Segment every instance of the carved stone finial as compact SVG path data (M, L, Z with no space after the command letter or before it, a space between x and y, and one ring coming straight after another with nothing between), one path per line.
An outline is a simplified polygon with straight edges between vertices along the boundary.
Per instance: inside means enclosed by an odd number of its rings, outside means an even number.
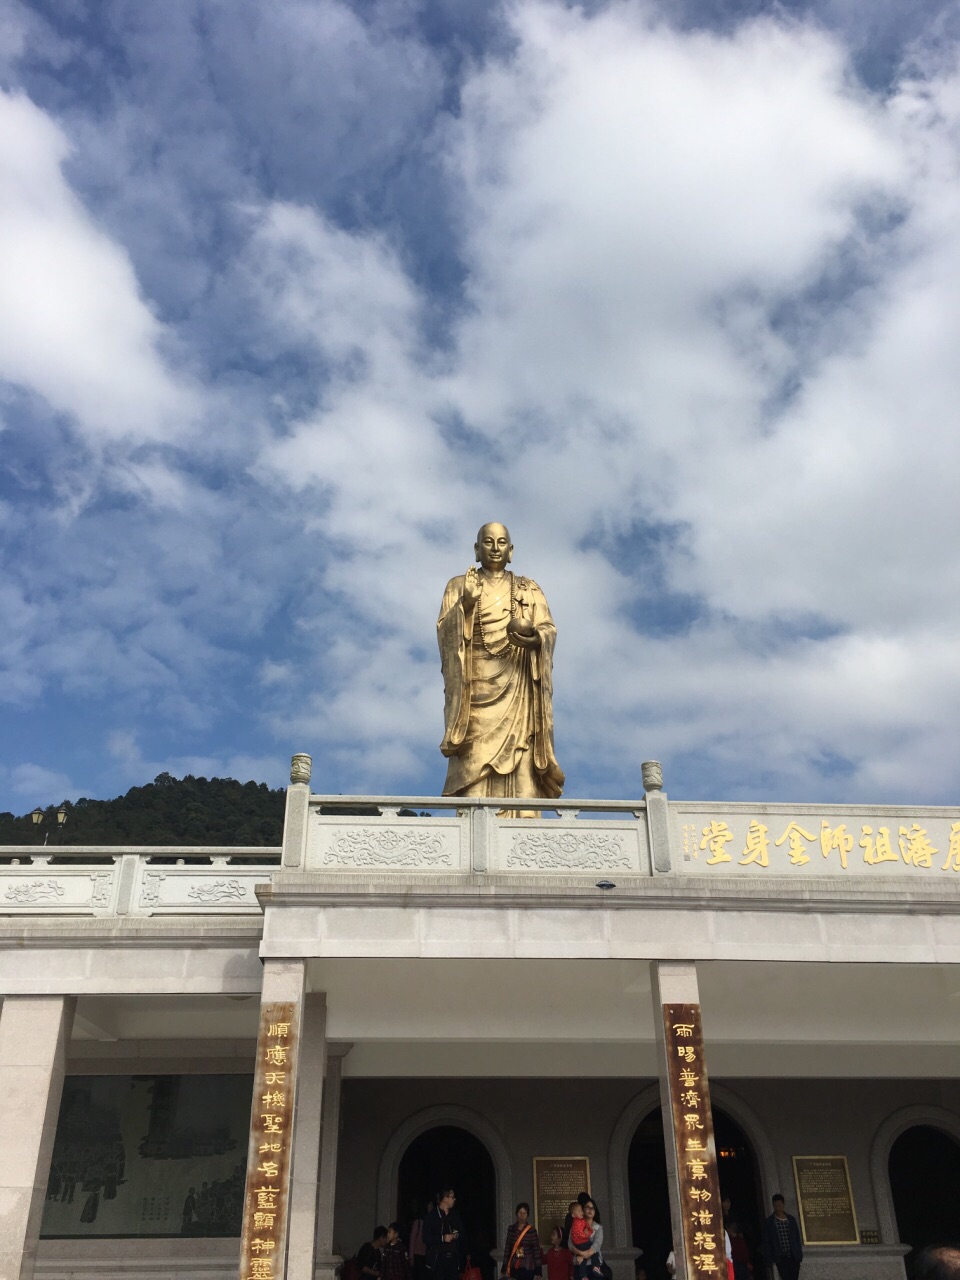
M297 753L292 756L290 778L291 783L309 783L311 779L312 767L312 757L306 753Z
M644 761L641 766L643 787L645 792L663 790L663 775L661 762L656 761Z

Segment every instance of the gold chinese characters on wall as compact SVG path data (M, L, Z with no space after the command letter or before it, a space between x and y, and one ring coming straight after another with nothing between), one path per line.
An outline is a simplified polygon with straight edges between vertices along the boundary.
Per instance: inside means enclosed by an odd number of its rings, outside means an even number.
M755 816L741 812L678 811L678 839L685 871L699 873L753 873L835 875L866 874L898 874L921 875L960 873L960 822L932 816L919 823L914 817L875 813L823 815L769 810Z
M704 1280L726 1277L726 1260L716 1152L699 1004L670 1004L663 1007L666 1065L674 1131L679 1202L688 1280Z
M292 1130L295 1100L298 1040L297 1006L290 1002L262 1004L255 1071L239 1274L241 1280L276 1280L284 1275L287 1232L287 1205L292 1159Z

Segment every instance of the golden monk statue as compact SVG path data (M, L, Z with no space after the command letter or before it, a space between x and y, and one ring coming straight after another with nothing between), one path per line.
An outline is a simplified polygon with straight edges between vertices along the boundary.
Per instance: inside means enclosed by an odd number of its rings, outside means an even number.
M552 700L552 657L557 632L544 595L536 583L509 570L513 549L506 527L493 522L480 528L474 550L481 567L472 566L447 584L438 621L438 637L445 688L445 734L440 750L449 760L443 794L500 797L559 797L565 780L554 754Z

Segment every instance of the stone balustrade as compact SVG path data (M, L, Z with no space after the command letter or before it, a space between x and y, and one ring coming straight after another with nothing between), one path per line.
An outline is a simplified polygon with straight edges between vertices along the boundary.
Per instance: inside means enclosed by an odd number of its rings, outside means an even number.
M0 915L148 916L157 915L229 915L261 913L254 886L268 882L280 859L280 848L238 847L74 846L19 846L0 846Z
M695 877L699 886L727 879L741 886L817 880L830 882L834 893L862 894L871 881L954 894L960 883L960 809L672 802L657 788L638 800L560 799L538 811L503 811L504 800L474 798L342 796L313 795L303 782L289 788L283 848L48 846L0 846L0 915L149 916L228 916L261 913L256 887L275 881L275 872L295 870L321 883L349 879L360 885L373 880L400 888L411 877L423 884L477 876L520 883L532 879L577 888L577 883L612 887L670 876L679 894L685 877Z
M405 873L585 875L592 878L613 872L647 877L652 874L645 801L554 800L549 809L522 812L504 809L504 799L449 798L309 796L303 869L309 872ZM290 864L285 845L284 865Z

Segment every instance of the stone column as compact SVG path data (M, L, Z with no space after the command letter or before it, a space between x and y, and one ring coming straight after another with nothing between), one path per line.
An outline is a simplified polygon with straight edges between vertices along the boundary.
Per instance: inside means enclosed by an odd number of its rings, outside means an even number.
M0 1212L0 1275L8 1280L32 1280L64 1078L66 1055L75 1007L75 998L62 996L23 997L6 995L0 1015Z
M321 1138L321 1120L327 1071L326 1000L324 992L306 995L301 1043L300 1080L297 1103L297 1121L294 1142L294 1156L290 1192L287 1280L314 1280L314 1262L316 1249L318 1192Z
M724 1236L708 1079L700 1019L699 991L695 964L691 961L651 962L651 984L656 1035L668 1184L677 1280L715 1280L726 1273Z
M319 1177L316 1252L316 1280L332 1280L343 1257L334 1253L334 1225L336 1182L340 1123L340 1104L343 1060L353 1044L336 1044L329 1045L324 1095Z
M250 1131L239 1271L240 1280L286 1280L291 1213L291 1189L298 1123L306 975L305 959L266 959L264 964Z

